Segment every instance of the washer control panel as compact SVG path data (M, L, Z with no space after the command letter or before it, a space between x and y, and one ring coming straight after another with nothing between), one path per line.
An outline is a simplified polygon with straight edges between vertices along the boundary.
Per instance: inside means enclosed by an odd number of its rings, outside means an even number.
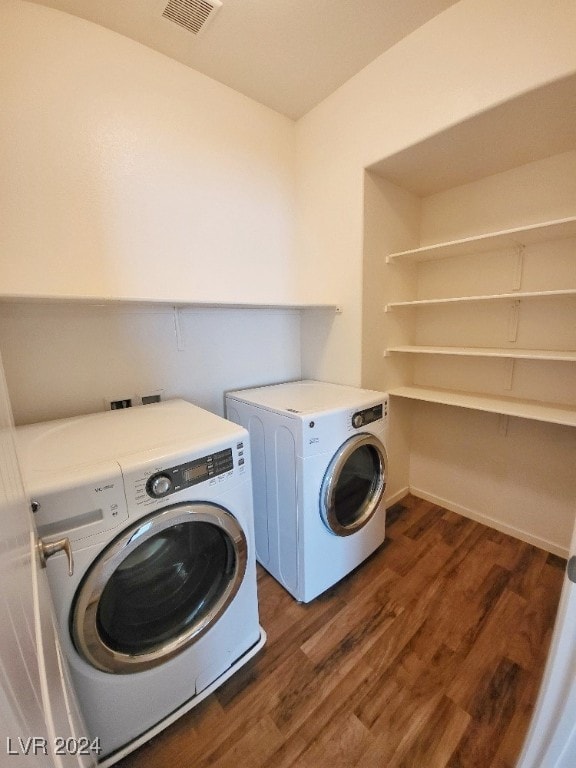
M387 416L387 401L384 402L363 410L357 411L352 415L351 422L353 427L357 429L379 420Z
M155 499L159 499L233 470L233 458L232 449L229 448L162 471L154 474L147 480L146 491L149 496Z

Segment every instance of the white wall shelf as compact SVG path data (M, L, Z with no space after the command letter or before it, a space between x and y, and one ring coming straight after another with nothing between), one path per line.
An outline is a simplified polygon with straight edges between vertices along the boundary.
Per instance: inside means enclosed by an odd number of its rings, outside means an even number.
M519 247L531 244L550 240L576 237L576 216L484 234L477 236L425 246L405 251L389 254L386 259L387 263L393 263L419 261L482 253L509 247Z
M479 302L487 302L507 300L518 300L540 298L551 298L576 297L576 288L564 289L540 291L522 291L486 295L468 296L462 296L432 299L423 299L411 301L390 302L386 305L385 310L390 311L397 309L413 307L421 307L457 304L465 304Z
M401 353L482 357L535 360L576 362L576 350L553 350L531 349L501 348L463 347L445 346L428 346L405 345L389 347L384 353Z
M30 295L0 294L0 302L11 303L15 302L22 303L70 304L92 306L148 306L165 307L181 309L211 308L222 309L246 309L305 310L310 309L325 310L340 314L342 310L341 306L334 303L330 303L254 302L243 302L198 300L158 299L143 297L108 297L69 295L54 296L50 295Z
M473 393L418 386L403 386L394 388L389 391L389 395L410 399L464 408L568 426L576 427L576 406L560 405L536 401L523 400L516 398Z

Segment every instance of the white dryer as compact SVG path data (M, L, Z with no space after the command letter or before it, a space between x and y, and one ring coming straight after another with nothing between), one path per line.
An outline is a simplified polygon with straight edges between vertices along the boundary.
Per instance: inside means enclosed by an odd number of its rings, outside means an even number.
M215 689L260 649L266 638L259 625L256 586L249 437L244 429L180 399L156 404L21 427L17 431L17 444L27 489L32 501L37 528L47 554L63 548L46 562L58 622L60 638L90 737L100 741L103 765L109 765L165 727Z
M256 558L300 602L309 602L352 571L383 543L385 536L385 507L383 499L387 476L386 438L388 399L385 393L308 380L227 393L226 397L227 417L246 428L250 434L253 474Z

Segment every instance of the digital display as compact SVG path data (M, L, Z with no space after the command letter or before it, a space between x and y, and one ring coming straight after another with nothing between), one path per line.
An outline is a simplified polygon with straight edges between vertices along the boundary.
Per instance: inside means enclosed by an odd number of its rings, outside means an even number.
M195 480L208 474L208 470L207 463L203 463L201 464L197 464L185 469L183 475L185 482L191 482Z
M146 493L153 498L163 498L170 494L178 492L188 487L208 481L213 481L216 477L233 472L234 464L232 449L228 448L194 460L190 462L162 470L148 478L146 485ZM239 467L244 463L243 451L239 451Z
M369 408L365 409L354 414L353 421L354 426L358 426L357 425L354 420L359 415L361 425L367 425L376 421L382 418L383 412L383 408L382 404L380 404Z

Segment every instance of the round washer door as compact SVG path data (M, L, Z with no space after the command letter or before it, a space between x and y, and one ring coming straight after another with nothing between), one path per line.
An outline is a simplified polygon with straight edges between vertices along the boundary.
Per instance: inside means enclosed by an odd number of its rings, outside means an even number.
M242 528L231 513L215 504L199 503L169 507L140 520L127 529L104 550L89 569L77 591L71 614L71 632L76 649L87 662L103 671L117 674L138 672L161 664L189 647L217 621L238 591L246 570L247 544Z
M375 513L386 487L387 469L387 458L384 446L375 436L368 434L361 434L353 437L343 444L333 458L327 470L322 484L320 504L322 517L329 530L339 536L351 535L365 526Z

